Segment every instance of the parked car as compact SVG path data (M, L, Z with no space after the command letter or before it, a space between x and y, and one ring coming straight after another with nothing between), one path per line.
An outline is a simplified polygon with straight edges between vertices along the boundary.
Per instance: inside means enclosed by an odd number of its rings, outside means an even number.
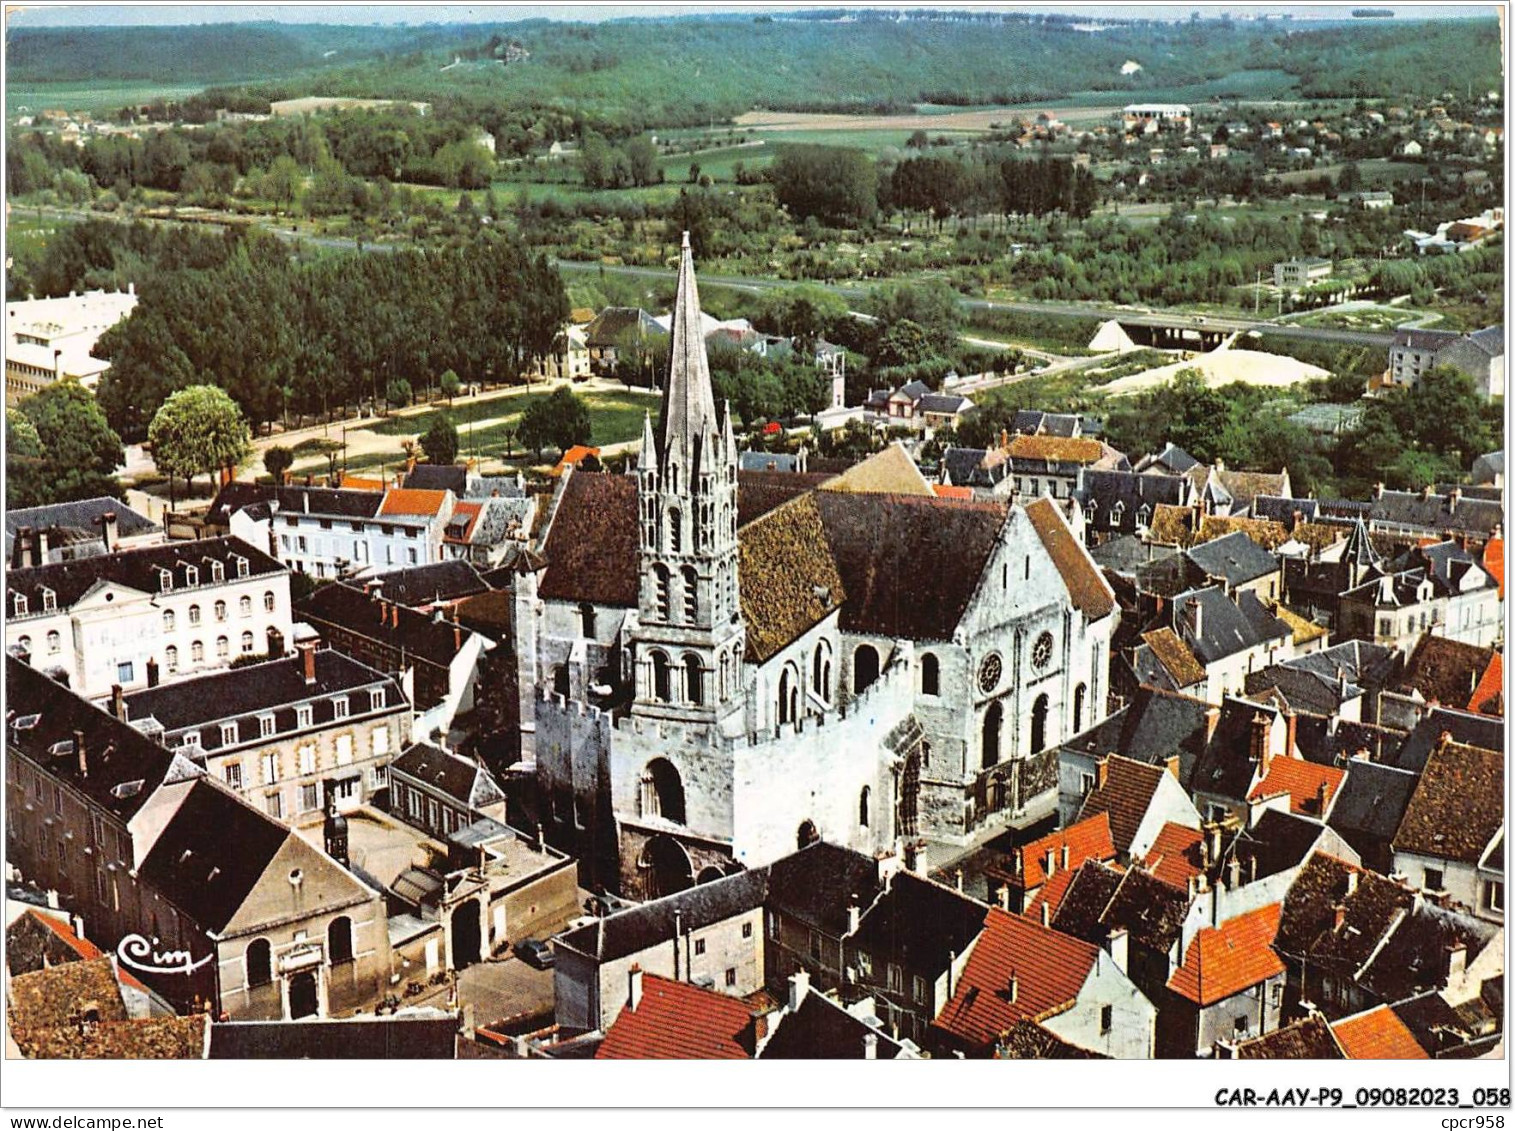
M555 956L551 948L546 942L536 939L525 939L513 945L513 953L523 961L536 968L544 970L554 967Z

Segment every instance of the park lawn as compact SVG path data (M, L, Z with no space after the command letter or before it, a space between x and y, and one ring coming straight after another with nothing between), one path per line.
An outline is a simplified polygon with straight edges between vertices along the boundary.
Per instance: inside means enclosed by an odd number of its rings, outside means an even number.
M1369 331L1394 329L1406 322L1420 322L1428 312L1387 306L1375 306L1349 310L1321 310L1289 321L1300 325L1352 329ZM1439 322L1442 317L1438 314L1434 319Z
M392 417L361 430L399 438L409 438L424 433L437 418L450 414L459 433L460 449L467 450L474 444L481 450L503 445L505 433L519 423L521 416L530 405L549 396L552 390L526 387L518 394L472 403L458 401L450 412L444 405L418 414ZM588 406L591 420L591 443L597 446L627 442L640 438L645 413L656 410L656 398L646 391L626 390L595 390L575 393ZM470 424L489 423L473 429L470 438Z

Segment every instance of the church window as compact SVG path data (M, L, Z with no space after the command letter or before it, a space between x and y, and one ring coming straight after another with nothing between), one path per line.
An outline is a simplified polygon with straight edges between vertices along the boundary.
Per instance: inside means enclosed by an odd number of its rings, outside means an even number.
M853 663L853 694L860 694L877 679L880 671L879 653L871 644L861 644L854 650Z
M670 702L672 698L671 693L671 676L669 660L666 654L660 651L652 651L651 656L653 698L663 702Z
M870 827L870 787L864 786L861 791L859 803L859 826L865 829Z
M832 659L830 642L823 640L818 643L813 658L812 686L822 700L829 702L831 698L831 685Z
M1073 702L1072 729L1075 735L1083 730L1083 714L1087 688L1085 684L1080 683L1075 689Z
M730 695L730 657L728 653L722 652L719 659L719 675L718 698L723 701Z
M912 753L906 760L900 782L897 807L896 836L911 837L917 835L918 825L919 778L922 761L921 755Z
M581 635L587 639L593 639L595 634L595 610L593 604L587 602L583 602L578 606L581 619Z
M698 576L693 566L684 566L681 571L683 606L683 615L686 623L695 623L698 619Z
M686 822L685 796L679 771L666 758L654 758L647 766L641 777L641 814L681 824Z
M689 653L684 656L684 665L686 673L686 685L687 701L698 706L704 702L703 687L703 670L699 656L693 653Z
M983 720L981 742L981 766L987 769L997 764L1000 759L1000 741L1003 710L999 702L995 701L987 708Z
M568 697L570 690L570 680L568 667L564 663L554 666L552 676L554 692L561 696Z
M667 512L669 529L668 536L668 546L670 551L676 553L681 552L682 547L681 512L677 507L670 507Z
M1046 746L1046 732L1049 709L1048 697L1044 694L1037 698L1033 706L1031 716L1031 753L1038 753Z
M780 724L793 724L797 719L799 707L799 675L791 663L784 667L780 677L778 693L778 720Z
M670 615L670 572L666 566L659 563L653 566L653 574L655 593L656 612L659 619L666 621Z
M922 655L920 668L921 672L921 694L935 696L940 694L940 684L939 661L936 655L928 652Z

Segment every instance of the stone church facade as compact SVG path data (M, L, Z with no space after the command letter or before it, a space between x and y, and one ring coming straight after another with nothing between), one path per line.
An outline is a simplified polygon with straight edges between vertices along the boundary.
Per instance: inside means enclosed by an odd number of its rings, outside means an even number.
M553 502L540 556L523 556L516 571L515 626L525 751L534 752L540 816L549 839L587 862L590 881L642 899L771 861L818 837L866 853L973 845L1013 824L1030 823L1056 808L1056 745L1104 717L1110 640L1119 614L1113 596L1054 503L965 502L862 486L802 473L741 472L728 408L715 406L706 360L692 257L686 241L681 257L668 372L658 427L648 421L635 474L568 473Z

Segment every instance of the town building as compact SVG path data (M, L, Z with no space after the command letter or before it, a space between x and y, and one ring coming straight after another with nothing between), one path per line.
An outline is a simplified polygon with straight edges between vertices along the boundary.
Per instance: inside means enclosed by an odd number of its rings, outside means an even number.
M38 566L161 543L165 539L162 527L118 500L109 496L28 508L6 509L4 553L7 568Z
M1291 290L1305 287L1312 283L1331 277L1333 266L1331 260L1312 257L1305 257L1276 262L1273 269L1275 288Z
M16 300L6 302L6 404L8 408L57 381L74 380L92 391L110 365L91 353L101 335L130 314L138 302L134 284L125 293L94 290L52 298Z
M1432 367L1446 366L1458 369L1474 379L1476 389L1486 397L1503 395L1505 390L1503 326L1494 326L1466 334L1450 331L1403 329L1397 331L1389 350L1388 367L1380 383L1383 388L1406 387L1416 384Z

